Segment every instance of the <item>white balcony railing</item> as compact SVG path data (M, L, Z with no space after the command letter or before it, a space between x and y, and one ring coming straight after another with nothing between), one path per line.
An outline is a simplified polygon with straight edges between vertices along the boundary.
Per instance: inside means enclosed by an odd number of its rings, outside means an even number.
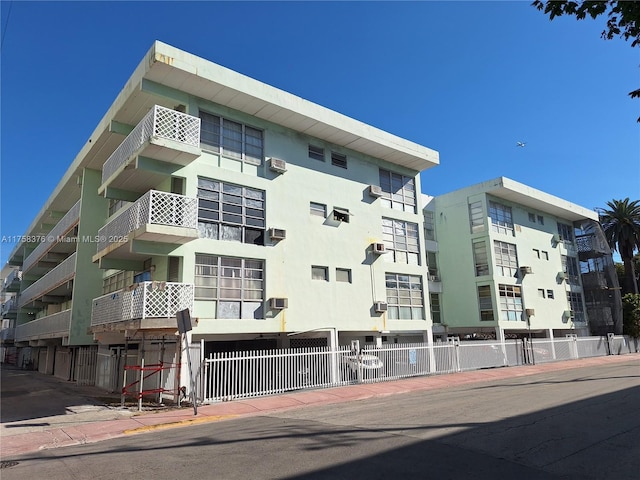
M52 248L65 233L79 221L80 211L80 201L78 201L63 217L49 233L45 236L43 241L28 255L23 264L23 271L27 271Z
M0 340L4 341L13 340L14 340L15 336L15 328L11 327L9 328L5 328L1 330L0 331Z
M14 269L5 279L3 286L4 289L7 289L12 283L16 282L20 282L22 279L22 270L18 269Z
M200 118L191 116L177 111L156 105L149 112L104 163L102 171L102 183L104 184L128 159L132 155L152 137L159 137L177 141L195 147L199 147L200 139Z
M20 325L15 328L15 341L22 341L33 340L43 338L52 338L64 336L68 336L71 322L71 310L69 309Z
M101 252L105 248L114 243L125 242L129 234L146 224L150 224L181 227L195 229L197 228L197 219L198 203L197 199L175 194L151 190L144 195L100 229L98 233L97 252Z
M193 307L194 295L194 286L190 284L170 282L156 282L150 281L137 284L131 289L124 289L93 299L91 322L92 326L100 325L131 320L140 320L150 318L175 318L176 312Z
M28 287L21 293L18 305L21 307L38 298L62 284L74 278L76 265L76 253L74 253L53 269L33 284Z
M4 303L2 305L0 311L0 315L4 316L9 314L10 313L17 312L18 305L16 297L12 297Z

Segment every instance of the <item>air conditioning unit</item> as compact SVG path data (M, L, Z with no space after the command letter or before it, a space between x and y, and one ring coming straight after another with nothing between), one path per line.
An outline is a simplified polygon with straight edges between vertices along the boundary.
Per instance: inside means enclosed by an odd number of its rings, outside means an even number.
M437 275L432 274L428 274L428 281L435 282L440 282L440 277Z
M384 243L373 243L372 246L372 252L375 254L379 255L387 253L387 251Z
M270 170L271 170L278 173L283 173L287 171L286 166L286 161L272 157L269 160L269 166Z
M271 228L268 231L269 237L273 240L284 240L286 237L286 230L283 229Z
M571 310L565 310L563 314L564 317L567 318L574 318L575 315L573 311Z
M279 309L277 310L286 309L288 306L288 299L286 298L271 298L269 304L271 309Z
M554 234L552 237L552 241L555 243L560 243L558 242L562 241L562 237L558 234Z
M379 301L374 303L374 309L376 313L382 313L387 311L388 310L388 306L386 302L383 302Z
M381 197L383 196L383 192L381 187L376 185L370 185L369 188L369 194L374 197Z
M530 317L535 315L535 310L531 308L527 309L525 309L525 314L526 312L527 317Z
M568 276L566 272L560 271L558 274L557 278L560 280L566 280Z
M526 275L524 274L529 274L533 273L532 268L529 266L521 266L520 269L521 274Z

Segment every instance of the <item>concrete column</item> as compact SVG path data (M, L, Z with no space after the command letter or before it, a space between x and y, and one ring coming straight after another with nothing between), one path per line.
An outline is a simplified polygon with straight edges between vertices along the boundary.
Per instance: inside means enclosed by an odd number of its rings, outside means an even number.
M549 328L548 330L547 328L547 336L550 340L552 358L555 359L556 357L555 344L553 341L554 338L553 329Z
M433 330L432 326L428 326L423 335L423 340L427 343L428 347L429 357L429 373L436 373L436 364L434 348L433 335Z
M501 348L503 359L503 365L508 365L506 346L506 341L504 331L504 329L499 326L495 326L496 337L496 341L500 343L501 344Z

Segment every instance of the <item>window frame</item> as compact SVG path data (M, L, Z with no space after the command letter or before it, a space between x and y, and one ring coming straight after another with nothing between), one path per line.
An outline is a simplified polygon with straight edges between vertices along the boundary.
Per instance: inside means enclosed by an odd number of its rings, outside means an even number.
M346 169L348 168L347 157L345 154L343 154L333 151L331 151L331 165L341 168Z
M328 282L329 280L329 271L327 266L313 265L311 267L311 279L314 280L320 280ZM319 275L315 275L321 272L322 274L322 278L321 279Z
M516 244L505 242L498 240L494 240L494 274L496 274L507 277L516 277L518 270L518 263L517 248Z
M491 200L489 202L489 216L491 220L492 230L497 233L514 236L515 232L512 209L511 207L495 201Z
M498 287L500 319L500 321L522 321L523 319L522 312L523 314L522 289L519 285L499 284Z
M414 275L386 272L385 278L387 305L387 318L393 320L424 320L424 283L421 275Z
M395 263L421 266L419 238L419 224L386 217L382 217L382 238L388 253L384 257L386 261L391 261Z
M414 177L410 177L381 168L379 170L379 182L382 192L381 203L385 208L412 213L417 213L417 201L415 179Z
M224 157L239 160L248 165L261 166L264 160L264 129L262 129L217 115L199 108L199 117L201 121L201 130L200 145L203 150L219 154ZM214 138L213 142L206 141L209 134ZM211 131L206 128L209 124L213 125ZM239 139L235 136L239 131ZM207 118L202 117L210 117L211 121ZM217 143L214 141L217 136Z

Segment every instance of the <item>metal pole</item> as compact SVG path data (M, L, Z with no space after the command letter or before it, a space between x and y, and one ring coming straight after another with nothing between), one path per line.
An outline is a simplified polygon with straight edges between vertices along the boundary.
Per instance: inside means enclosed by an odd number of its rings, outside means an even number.
M197 415L197 405L196 392L195 385L193 377L192 366L190 352L189 343L187 337L187 333L183 334L185 344L185 348L187 356L188 366L190 381L191 394L193 407L194 411L194 415Z
M144 378L145 356L145 349L144 342L145 340L144 333L142 333L142 345L141 343L142 348L141 355L141 369L139 375L139 377L138 410L142 412L142 400L143 386Z
M125 407L125 391L127 383L127 369L128 343L128 338L125 333L125 347L124 352L123 375L123 381L121 393L121 407Z

